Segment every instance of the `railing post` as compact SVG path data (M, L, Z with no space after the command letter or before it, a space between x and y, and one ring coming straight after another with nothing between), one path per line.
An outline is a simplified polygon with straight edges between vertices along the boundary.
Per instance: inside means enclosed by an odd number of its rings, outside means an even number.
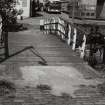
M55 34L56 33L56 29L55 24L56 22L54 17L53 19L53 33Z
M44 31L44 19L40 19L40 30L43 31Z
M72 50L75 50L76 44L77 33L77 29L75 27L74 30L73 41Z
M59 23L59 35L61 38L61 31L60 33L61 29L61 25L62 23L60 18Z
M58 35L58 18L56 18L55 25L55 31L56 29L55 34Z
M69 27L68 36L67 44L70 45L71 39L71 27L69 23Z
M44 32L46 35L46 19L44 19Z
M58 18L58 30L57 35L60 36L60 31L59 33L60 27L60 18Z
M50 17L49 23L50 27L48 28L50 28L49 32L51 35L52 27L52 19Z
M2 37L1 39L2 35L2 21L0 24L0 39L2 42Z
M61 37L63 41L64 39L64 37L63 32L65 35L64 24L65 26L64 21L65 20L62 20L61 23L62 23L61 30Z
M52 29L51 31L52 27L51 21L52 19L50 17L49 22L49 31L50 35L51 33Z
M49 30L48 19L46 19L46 21L47 27L45 28L47 28L46 33L47 35L49 32L48 28Z
M48 26L48 35L50 32L50 19L48 19L48 24L47 22Z
M80 58L83 58L85 54L85 50L86 42L86 35L83 36L83 41L81 49Z

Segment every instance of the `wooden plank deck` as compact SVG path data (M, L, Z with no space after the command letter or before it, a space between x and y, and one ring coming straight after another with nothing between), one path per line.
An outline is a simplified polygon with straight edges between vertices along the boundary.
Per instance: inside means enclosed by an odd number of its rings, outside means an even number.
M41 57L46 60L47 64L50 65L54 65L52 66L59 65L60 65L79 64L77 63L81 64L84 63L82 59L79 58L78 54L72 51L70 47L65 43L60 40L57 36L53 35L47 35L42 32L38 29L39 27L37 24L37 28L33 27L32 27L27 30L19 32L13 32L9 34L9 46L11 58L10 58L5 62L3 62L7 64L10 63L17 63L25 65L39 65L38 62L43 60L41 58ZM31 50L29 47L29 46L33 46L34 48L33 53ZM39 21L37 18L35 21L34 19L34 25L37 20L37 22ZM31 23L30 27L32 25L33 21L33 19Z
M49 66L47 67L51 68L54 66L59 67L57 66L66 67L73 67L81 73L83 74L84 78L88 79L95 78L99 77L99 74L94 72L94 70L89 66L81 59L80 58L77 53L72 51L70 47L66 43L62 42L59 38L54 35L48 35L44 34L39 30L39 26L35 24L38 24L39 19L27 19L22 22L27 23L31 25L28 25L28 30L17 32L12 33L14 32L9 33L9 46L10 58L1 63L0 66L1 71L0 74L2 77L3 75L5 79L7 78L11 78L14 80L16 80L22 78L21 68L22 68L26 67L29 72L33 72L28 68L32 67L39 66L39 68L43 69L43 66ZM43 64L43 59L47 62L46 65ZM34 49L32 51L32 45ZM33 23L34 25L36 27L33 27Z

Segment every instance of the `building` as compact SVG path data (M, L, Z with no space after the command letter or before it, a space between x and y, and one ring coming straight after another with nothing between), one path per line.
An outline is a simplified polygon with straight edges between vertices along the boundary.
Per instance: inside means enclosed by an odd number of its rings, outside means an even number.
M86 16L86 17L95 18L105 18L105 0L79 0L80 5L83 7L84 7L86 8L82 8L82 13L84 14L80 14Z
M105 18L105 0L69 0L69 5L68 12L69 10L69 15L71 18L74 13L74 17L85 18L95 19L98 18Z
M67 13L68 13L68 6L69 2L67 1L61 1L61 11Z
M32 0L16 0L16 8L17 10L22 9L23 10L23 14L21 16L24 18L26 18L30 16L30 1ZM19 16L18 17L19 19Z
M96 10L97 4L97 0L79 0L78 3L80 13L80 17L83 18L96 18L96 12L97 14Z

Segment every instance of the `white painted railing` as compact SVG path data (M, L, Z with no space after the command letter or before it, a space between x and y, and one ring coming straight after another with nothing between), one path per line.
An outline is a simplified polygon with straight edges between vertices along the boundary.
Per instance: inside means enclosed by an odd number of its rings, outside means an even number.
M0 22L0 38L1 40L2 32L2 22Z
M63 18L51 18L50 20L49 18L49 22L47 18L45 21L45 24L44 25L46 34L50 34L52 33L56 35L66 42L68 45L69 46L71 46L72 50L77 52L78 54L79 52L80 58L84 59L82 58L86 58L85 60L90 62L92 61L93 63L92 57L90 57L89 52L90 54L90 49L88 49L86 48L87 44L86 46L87 36L88 36L87 32L85 32L81 29L79 28L75 25L67 21L62 19ZM93 54L96 55L96 59L98 58L99 60L99 57L102 61L103 59L103 52L101 51L99 51ZM101 50L103 50L102 48ZM100 55L102 56L99 56Z
M75 27L74 30L73 41L72 50L75 50L76 49L76 45L77 33L77 29Z
M69 46L71 42L71 25L69 24L68 36L67 43Z
M85 34L81 35L84 37L82 39L83 41L81 45L78 45L78 49L76 46L77 46L77 40L79 40L78 37L78 29L74 26L72 24L68 23L62 19L60 18L52 18L50 19L45 19L44 21L44 25L45 33L48 34L52 33L57 35L58 36L63 40L65 40L66 43L70 46L71 46L73 51L78 50L80 51L78 51L80 54L80 58L84 58L85 53L86 39L86 35ZM68 24L68 28L67 26Z

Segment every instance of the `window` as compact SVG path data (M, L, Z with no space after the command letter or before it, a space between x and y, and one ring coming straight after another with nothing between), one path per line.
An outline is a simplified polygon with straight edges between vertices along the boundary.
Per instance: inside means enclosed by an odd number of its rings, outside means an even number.
M96 13L91 13L91 16L94 16L95 14Z
M83 12L82 11L81 16L85 16L85 13Z
M89 11L87 14L86 12L86 16L90 16L90 15Z

